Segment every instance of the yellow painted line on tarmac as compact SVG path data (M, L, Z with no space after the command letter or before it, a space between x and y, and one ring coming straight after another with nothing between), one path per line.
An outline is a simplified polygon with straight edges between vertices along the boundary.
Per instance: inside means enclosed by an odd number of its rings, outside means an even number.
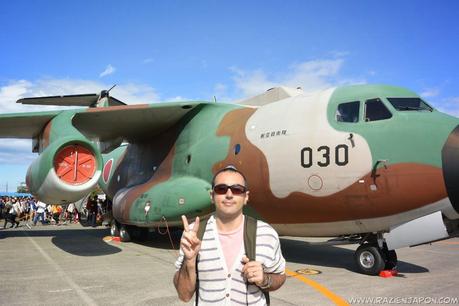
M287 275L295 278L305 283L321 293L337 305L350 305L348 302L325 287L317 282L314 281L306 277L288 269L285 270L285 271Z

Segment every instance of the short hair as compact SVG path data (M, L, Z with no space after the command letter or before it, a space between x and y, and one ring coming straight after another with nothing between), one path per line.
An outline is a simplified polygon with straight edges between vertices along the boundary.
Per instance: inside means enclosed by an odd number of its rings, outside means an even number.
M244 181L244 185L248 190L248 185L247 180L244 174L240 171L233 165L227 165L227 166L217 171L213 177L212 182L212 190L215 185L215 180L217 176L221 173L226 172L238 173L239 174L243 177Z

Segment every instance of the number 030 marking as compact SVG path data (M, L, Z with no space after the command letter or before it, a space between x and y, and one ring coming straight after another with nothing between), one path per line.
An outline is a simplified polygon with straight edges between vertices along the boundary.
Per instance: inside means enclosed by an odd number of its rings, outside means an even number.
M305 168L309 168L313 165L315 160L319 167L325 167L329 166L332 158L330 155L331 151L330 147L326 146L319 146L315 151L310 147L304 147L301 151L301 166ZM344 166L348 164L349 156L348 150L348 146L344 144L338 144L334 149L334 163L339 166Z

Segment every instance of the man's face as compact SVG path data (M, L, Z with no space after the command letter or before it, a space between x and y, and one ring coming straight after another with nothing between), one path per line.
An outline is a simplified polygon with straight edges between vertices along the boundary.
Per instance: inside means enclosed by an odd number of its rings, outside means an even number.
M241 194L233 194L229 187L226 194L218 194L212 190L211 195L212 203L214 203L216 207L216 211L219 216L224 217L236 217L242 213L243 206L247 204L249 191ZM215 186L222 184L230 186L239 184L237 185L245 186L244 178L240 174L235 172L226 171L217 175L215 179Z

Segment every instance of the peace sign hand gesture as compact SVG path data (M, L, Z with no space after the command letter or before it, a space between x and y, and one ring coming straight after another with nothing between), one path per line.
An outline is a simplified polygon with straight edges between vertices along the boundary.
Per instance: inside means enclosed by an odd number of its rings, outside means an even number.
M201 240L197 238L197 234L199 227L199 217L196 217L194 225L192 229L190 229L187 218L183 214L181 217L182 219L184 230L180 243L180 247L184 254L185 260L190 261L195 261L196 256L199 252L201 245Z

